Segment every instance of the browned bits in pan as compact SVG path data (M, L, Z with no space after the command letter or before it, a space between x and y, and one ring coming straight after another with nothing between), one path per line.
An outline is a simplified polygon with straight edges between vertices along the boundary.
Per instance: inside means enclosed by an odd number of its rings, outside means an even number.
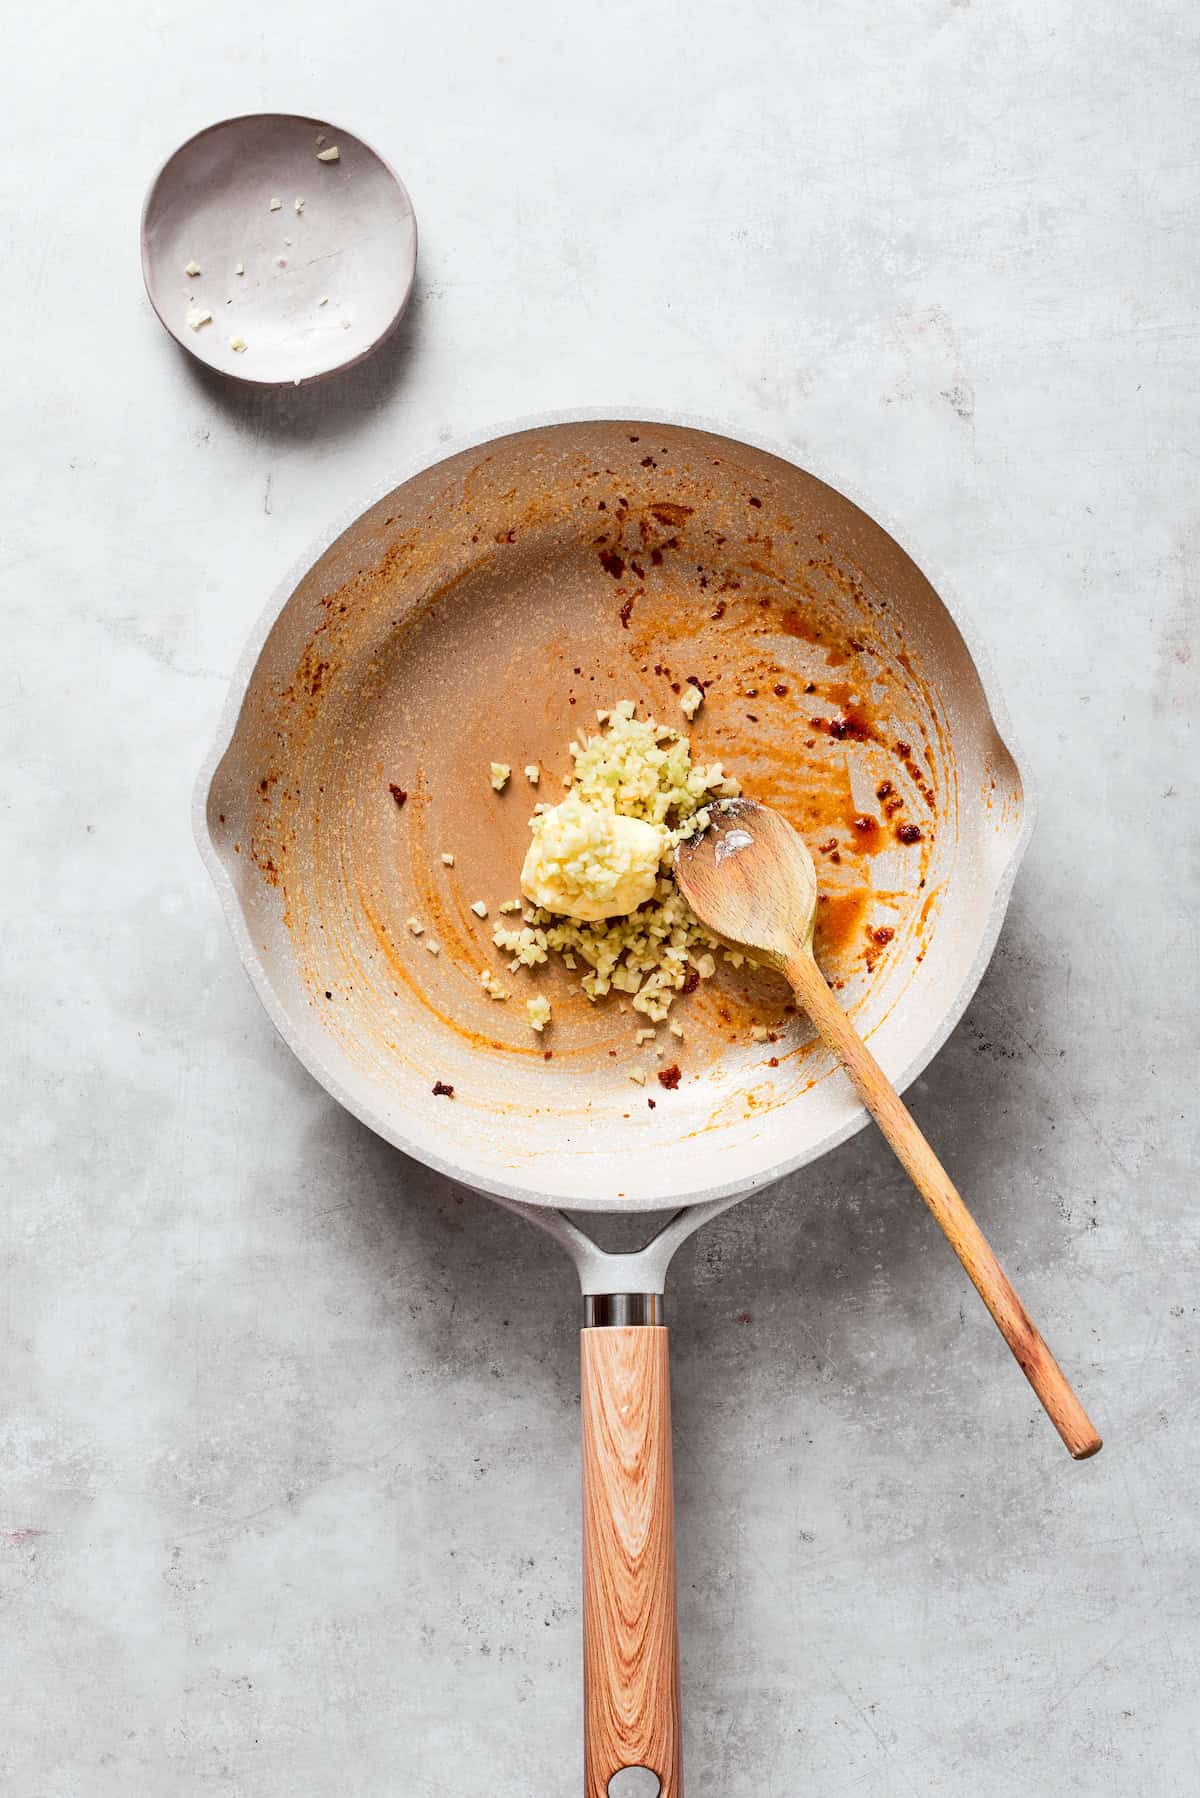
M700 978L698 970L693 967L689 967L680 990L685 995L692 993L699 986Z
M832 854L837 848L838 840L835 836L822 843L818 847L818 852L824 854Z
M895 933L894 928L886 926L879 926L872 929L870 933L875 943L881 946L886 946L894 937Z
M718 603L710 615L714 621L719 621L724 615L727 608L726 603L722 601Z
M896 834L900 842L906 845L913 845L922 839L922 832L919 826L913 823L906 823L896 826Z
M389 791L395 802L398 809L402 809L408 798L408 792L394 783L389 783Z
M624 601L619 610L619 615L622 628L629 629L629 620L631 616L634 602L632 597Z
M775 695L781 697L786 696L788 692L788 687L783 683L777 683L773 689Z
M674 1090L678 1087L681 1076L681 1071L677 1064L673 1064L667 1068L658 1071L657 1077L660 1084L667 1090Z
M602 567L615 579L619 579L623 576L625 569L625 564L622 558L613 551L602 550L599 557Z
M884 780L876 789L876 797L882 800L889 798L893 792L893 783L889 780Z
M454 1095L454 1088L452 1084L448 1084L440 1080L433 1085L432 1092L434 1096L444 1096L452 1099Z

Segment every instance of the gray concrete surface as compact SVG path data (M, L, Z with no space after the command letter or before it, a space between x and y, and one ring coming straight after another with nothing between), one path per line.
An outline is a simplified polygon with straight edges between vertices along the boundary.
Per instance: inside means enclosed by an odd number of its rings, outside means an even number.
M319 525L443 436L570 404L700 410L778 437L875 497L953 577L982 629L1043 787L1043 816L993 968L914 1103L1109 1438L1099 1460L1069 1463L889 1156L870 1135L699 1237L672 1275L684 1678L692 1798L1031 1793L1186 1798L1200 1789L1197 1476L1195 687L1198 503L1197 12L1179 3L616 4L582 15L552 4L282 5L81 9L53 0L9 17L0 188L3 510L4 1127L0 1785L18 1798L177 1794L526 1798L579 1791L575 1306L566 1262L513 1218L403 1161L338 1112L278 1046L237 965L188 834L189 789L242 641L267 592ZM214 116L274 105L344 118L396 161L423 226L418 300L392 352L321 392L260 398L200 380L155 323L139 284L136 219L145 182L171 145Z

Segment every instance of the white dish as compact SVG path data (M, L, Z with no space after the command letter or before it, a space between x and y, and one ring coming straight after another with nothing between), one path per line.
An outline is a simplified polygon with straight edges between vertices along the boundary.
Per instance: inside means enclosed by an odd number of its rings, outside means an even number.
M147 195L142 215L141 256L147 293L162 324L183 348L209 367L237 379L263 385L298 385L352 366L385 341L402 317L414 284L418 231L411 201L399 178L377 152L352 133L321 120L273 113L238 117L207 127L176 150L158 173Z

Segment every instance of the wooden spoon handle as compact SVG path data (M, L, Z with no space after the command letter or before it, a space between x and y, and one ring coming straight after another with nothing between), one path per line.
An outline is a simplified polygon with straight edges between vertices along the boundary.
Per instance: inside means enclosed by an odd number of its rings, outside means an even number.
M816 1028L847 1073L957 1255L1070 1453L1083 1460L1100 1450L1101 1439L1003 1271L987 1241L918 1126L837 1001L811 955L802 951L786 965L787 978Z
M683 1798L668 1347L665 1327L589 1327L582 1332L584 1704L585 1716L585 1798L607 1798L609 1781L619 1769L643 1767L658 1775L662 1798ZM631 1778L631 1788L646 1789Z

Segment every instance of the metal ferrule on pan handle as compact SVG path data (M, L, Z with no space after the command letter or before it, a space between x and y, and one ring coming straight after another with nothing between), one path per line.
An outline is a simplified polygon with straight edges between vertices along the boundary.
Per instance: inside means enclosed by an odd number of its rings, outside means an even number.
M585 1311L584 1324L586 1328L660 1326L665 1325L665 1306L663 1293L633 1293L585 1294Z

